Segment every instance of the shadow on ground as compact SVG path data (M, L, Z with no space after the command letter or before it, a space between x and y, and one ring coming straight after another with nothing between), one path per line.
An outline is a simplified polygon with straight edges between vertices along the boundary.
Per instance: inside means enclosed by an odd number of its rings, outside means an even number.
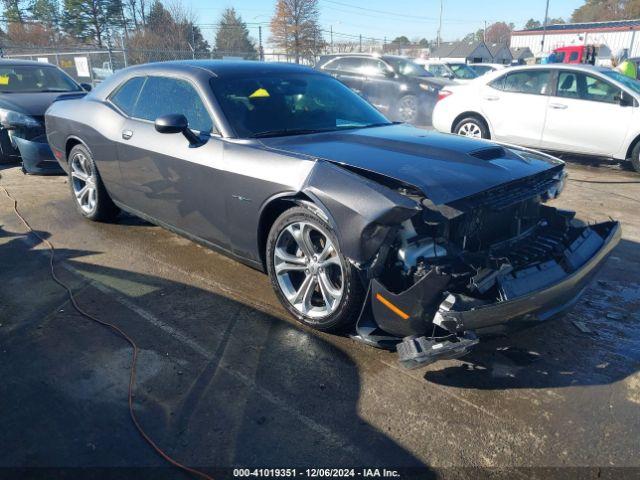
M72 286L82 307L101 319L117 324L135 339L141 350L135 394L135 409L148 433L181 462L207 467L420 467L422 478L431 478L426 466L396 442L361 419L356 408L362 386L356 366L347 354L316 335L282 320L219 295L159 277L108 268L83 261L92 251L57 250L57 273ZM48 278L48 254L34 252L32 238L0 229L0 298L1 312L0 409L2 413L0 444L0 469L10 467L156 467L165 465L134 430L127 412L126 394L131 350L125 342L109 331L78 315L67 302L64 292ZM153 471L152 478L180 478L178 471Z

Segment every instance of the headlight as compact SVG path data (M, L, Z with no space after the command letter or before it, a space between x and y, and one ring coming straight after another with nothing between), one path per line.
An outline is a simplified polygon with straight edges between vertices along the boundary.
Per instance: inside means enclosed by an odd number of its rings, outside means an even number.
M8 129L17 128L36 128L41 127L41 123L33 117L17 112L9 110L4 109L0 109L0 122L2 126Z
M421 89L430 92L435 92L436 90L435 88L428 84L424 83L420 83L419 86Z

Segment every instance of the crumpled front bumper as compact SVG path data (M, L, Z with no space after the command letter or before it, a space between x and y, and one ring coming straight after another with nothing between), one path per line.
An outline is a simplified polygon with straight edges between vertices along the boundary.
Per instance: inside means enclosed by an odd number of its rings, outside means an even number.
M509 286L511 297L504 300L483 304L466 301L457 295L448 295L435 312L429 307L435 298L442 298L447 278L428 275L408 290L399 294L391 293L375 279L371 282L368 301L357 323L358 336L369 343L385 348L393 348L394 342L406 337L432 334L434 324L453 334L461 335L468 331L480 335L492 334L519 329L555 316L564 312L575 304L621 238L621 228L619 222L611 221L585 228L584 234L574 246L568 250L566 261L575 266L571 273L561 272L548 266L538 266L535 273L524 271L518 273Z
M41 136L28 140L15 136L12 138L19 151L24 170L28 173L44 175L49 174L60 174L64 173L58 162L55 158L51 149L47 141L46 135L39 135Z

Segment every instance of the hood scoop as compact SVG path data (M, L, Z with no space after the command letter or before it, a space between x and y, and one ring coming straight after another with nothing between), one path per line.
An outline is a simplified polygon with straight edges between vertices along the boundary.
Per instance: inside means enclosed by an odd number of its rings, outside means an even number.
M481 160L488 161L494 160L506 157L507 153L503 147L497 146L496 147L492 147L480 149L469 153L472 156Z

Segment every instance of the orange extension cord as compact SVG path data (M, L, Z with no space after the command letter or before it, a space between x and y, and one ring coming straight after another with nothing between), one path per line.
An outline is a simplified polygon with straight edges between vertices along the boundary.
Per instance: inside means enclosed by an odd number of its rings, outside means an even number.
M136 366L139 348L135 342L127 333L117 326L113 324L99 319L83 310L78 304L71 289L57 277L54 267L55 248L52 243L35 232L26 219L22 216L17 207L17 200L11 196L4 186L0 186L6 195L13 203L13 208L15 213L31 234L47 245L50 251L50 273L53 280L63 288L65 289L74 308L81 315L103 326L111 329L130 344L133 350L132 360L130 370L130 377L128 389L128 403L130 416L137 430L148 444L165 460L174 466L200 478L208 480L213 480L213 478L205 473L196 469L189 467L175 460L161 449L150 437L144 430L136 417L133 408L133 390L135 382Z

